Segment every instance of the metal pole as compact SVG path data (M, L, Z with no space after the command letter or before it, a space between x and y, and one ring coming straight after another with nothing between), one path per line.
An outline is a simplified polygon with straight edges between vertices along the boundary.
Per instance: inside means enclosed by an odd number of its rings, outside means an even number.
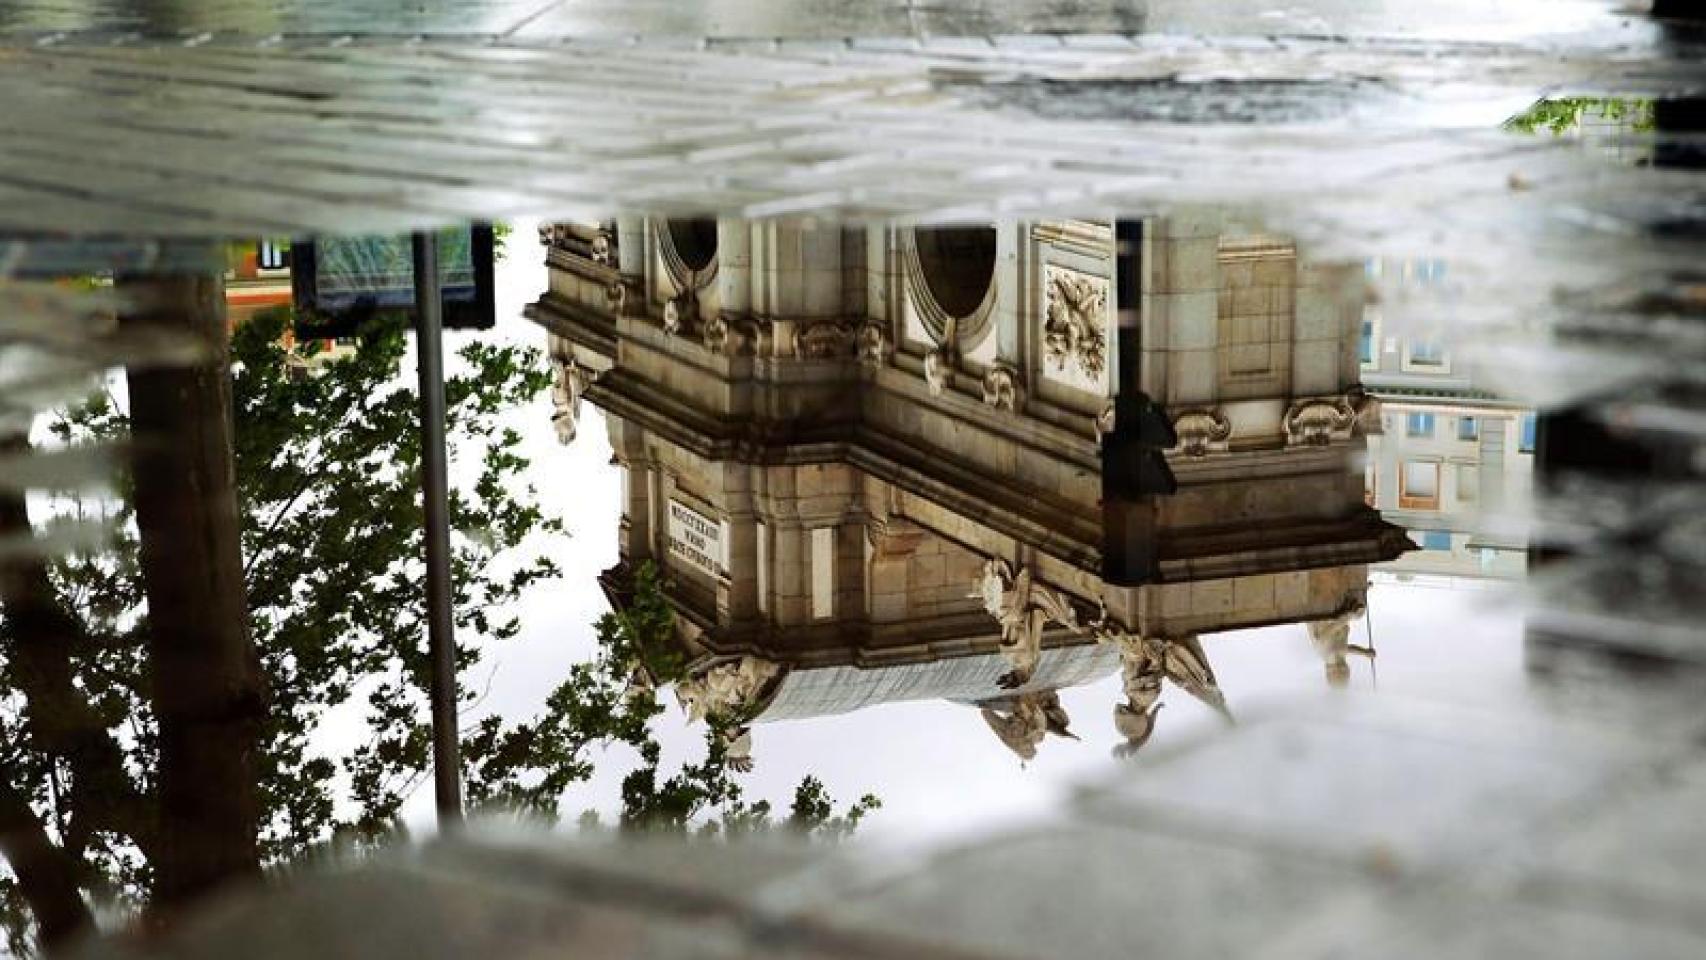
M1163 453L1176 442L1168 417L1140 390L1142 262L1143 221L1123 218L1114 221L1115 251L1116 362L1113 368L1113 429L1101 437L1103 540L1103 579L1112 585L1131 586L1153 582L1160 578L1155 497L1172 493L1176 485Z
M443 376L441 291L439 287L436 234L417 231L412 238L415 290L427 579L427 613L435 799L441 828L455 827L462 819L461 780L457 718L456 668L451 603L445 398Z

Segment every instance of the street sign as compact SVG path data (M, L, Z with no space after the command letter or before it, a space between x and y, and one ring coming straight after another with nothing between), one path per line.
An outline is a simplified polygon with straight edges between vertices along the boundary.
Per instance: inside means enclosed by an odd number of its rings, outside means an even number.
M352 337L368 321L387 316L415 317L416 312L413 258L409 235L362 237L329 237L293 242L290 249L296 335L305 338ZM491 225L477 224L470 227L447 228L437 233L439 285L443 304L443 326L454 329L488 329L495 324L493 281L493 231Z

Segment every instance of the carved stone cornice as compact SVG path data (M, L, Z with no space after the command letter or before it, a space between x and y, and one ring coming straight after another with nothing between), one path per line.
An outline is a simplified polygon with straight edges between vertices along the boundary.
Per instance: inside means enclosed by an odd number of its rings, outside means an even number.
M1222 452L1227 449L1232 430L1231 423L1223 412L1217 408L1196 408L1180 412L1172 422L1179 442L1175 450L1186 457L1202 457L1211 452Z
M1032 228L1032 236L1035 240L1072 251L1098 257L1107 255L1112 249L1112 225L1110 221L1062 220L1041 222Z
M605 223L596 225L580 223L565 222L540 225L538 229L540 241L542 245L603 265L613 266L616 262L617 240L613 224Z

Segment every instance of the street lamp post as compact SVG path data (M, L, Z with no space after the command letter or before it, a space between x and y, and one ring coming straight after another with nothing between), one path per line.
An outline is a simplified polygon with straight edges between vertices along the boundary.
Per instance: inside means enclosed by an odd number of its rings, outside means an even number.
M457 684L451 600L445 398L443 375L442 328L443 321L436 233L418 230L412 236L415 294L422 451L422 485L424 501L428 643L430 660L430 688L435 796L441 828L448 828L460 823L463 813L457 718Z

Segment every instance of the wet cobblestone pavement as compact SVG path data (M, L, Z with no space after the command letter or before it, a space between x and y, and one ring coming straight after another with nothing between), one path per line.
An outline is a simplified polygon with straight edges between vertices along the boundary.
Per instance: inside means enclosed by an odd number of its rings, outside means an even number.
M1261 956L1702 956L1706 531L1706 32L1614 3L726 3L141 4L30 0L0 8L0 843L0 912L15 948L64 928L74 956ZM330 394L271 429L245 428L247 366L278 359L239 331L294 294L272 248L476 222L514 223L497 270L497 328L461 336L494 379L537 377L462 412L488 459L509 485L459 476L456 534L459 636L480 649L516 637L531 652L505 666L461 675L470 805L506 814L432 838L422 655L378 645L319 675L317 653L422 634L413 560L327 590L291 549L339 571L354 548L317 546L332 527L390 546L381 514L417 525L412 489L370 450L323 493L310 479L342 441L413 421L386 401ZM146 490L154 448L95 418L50 436L81 396L151 369L204 369L211 348L156 318L215 295L150 281L221 277L236 387L235 485L254 644L271 690L194 716L209 756L251 717L270 746L245 882L184 913L142 902L171 896L170 817L149 678L170 673L138 639L162 597ZM803 774L844 801L870 789L884 809L793 818L855 842L687 837L749 791L776 797ZM486 584L524 541L563 567L506 592ZM91 488L143 511L46 513L66 491ZM676 833L641 837L565 821L599 809ZM275 400L329 379L310 356L269 388ZM502 508L524 486L544 489L543 512ZM291 456L255 454L291 430L306 437ZM498 352L520 343L545 349L519 368ZM280 769L315 787L280 800ZM541 702L551 722L507 730ZM267 575L298 583L263 604ZM283 504L258 533L254 502ZM664 783L658 752L688 772Z

